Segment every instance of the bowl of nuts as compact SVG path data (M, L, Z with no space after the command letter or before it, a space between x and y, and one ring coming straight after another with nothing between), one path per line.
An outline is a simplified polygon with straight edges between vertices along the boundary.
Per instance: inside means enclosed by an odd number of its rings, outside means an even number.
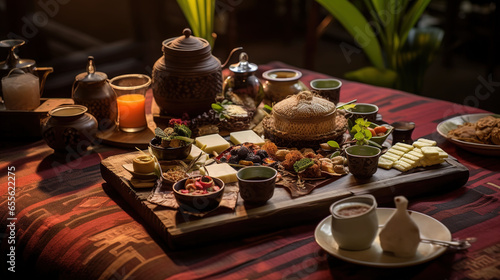
M151 153L159 160L181 160L187 158L191 151L192 146L194 139L190 138L191 132L187 126L181 124L181 125L176 124L174 127L168 127L164 130L157 127L155 130L155 137L150 141L149 146Z
M219 206L223 196L225 185L221 179L204 175L206 176L189 177L176 182L173 186L173 194L180 208L186 212L195 213L204 213L215 209Z

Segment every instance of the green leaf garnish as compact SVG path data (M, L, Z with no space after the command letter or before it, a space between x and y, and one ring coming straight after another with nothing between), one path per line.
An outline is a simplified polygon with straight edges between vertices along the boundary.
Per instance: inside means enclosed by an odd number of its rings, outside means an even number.
M332 148L340 148L339 144L335 141L331 140L332 141L328 141L327 144Z

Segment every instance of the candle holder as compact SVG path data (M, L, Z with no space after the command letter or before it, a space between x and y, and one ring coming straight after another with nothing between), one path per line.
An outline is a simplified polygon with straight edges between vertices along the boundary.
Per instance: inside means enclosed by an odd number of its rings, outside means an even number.
M126 132L138 132L147 128L147 123L145 111L145 95L147 90L151 84L151 79L149 76L141 74L128 74L115 77L109 81L117 96L119 129Z

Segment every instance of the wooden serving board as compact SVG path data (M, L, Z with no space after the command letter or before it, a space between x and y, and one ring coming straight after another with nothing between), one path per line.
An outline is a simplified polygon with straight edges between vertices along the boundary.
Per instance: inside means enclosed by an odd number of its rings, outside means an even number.
M220 207L203 218L183 214L175 210L149 203L147 199L152 189L135 189L130 183L131 176L121 165L131 162L133 158L139 155L140 151L109 157L101 162L101 174L105 181L121 195L160 236L172 249L188 247L206 241L221 240L263 233L269 231L306 222L317 221L329 215L329 207L334 201L350 196L362 194L372 194L376 197L379 204L391 202L394 196L403 195L410 199L415 196L425 194L448 191L462 186L467 182L469 175L468 169L453 159L449 159L441 165L432 167L415 169L410 173L402 173L396 169L387 170L379 168L375 175L369 179L361 181L357 180L350 174L341 177L333 178L323 186L315 188L310 194L292 199L288 190L280 187L276 188L274 195L265 205L256 207L245 205L239 196L235 211Z

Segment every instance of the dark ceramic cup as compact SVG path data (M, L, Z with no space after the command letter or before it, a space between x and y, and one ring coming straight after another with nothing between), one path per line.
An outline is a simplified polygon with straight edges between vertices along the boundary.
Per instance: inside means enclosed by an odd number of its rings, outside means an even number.
M326 99L330 100L332 102L337 105L339 103L341 86L342 86L342 82L337 79L315 79L310 82L311 91L314 93L319 95Z
M349 113L348 116L349 120L354 124L356 120L356 119L361 118L366 119L371 122L376 122L378 110L379 110L378 106L374 105L375 104L361 103L356 103L356 107L345 110Z
M378 159L381 153L380 149L376 147L365 145L354 145L346 148L346 153L347 155L349 172L356 177L361 178L368 178L372 176L377 171L378 165Z
M265 166L249 166L239 170L237 173L238 183L241 196L245 202L253 204L262 204L266 203L270 199L271 199L274 193L276 177L277 177L277 170L273 168Z

